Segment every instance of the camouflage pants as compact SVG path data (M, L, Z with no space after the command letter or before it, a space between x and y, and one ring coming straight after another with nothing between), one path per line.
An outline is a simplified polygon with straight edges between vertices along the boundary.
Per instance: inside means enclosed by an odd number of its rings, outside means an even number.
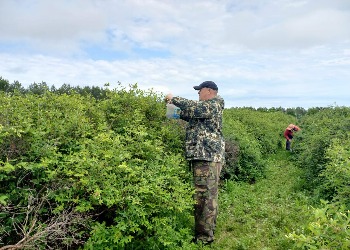
M195 214L195 235L196 239L206 242L210 242L214 240L214 233L216 225L216 221L218 212L218 186L219 180L222 164L220 163L204 161L192 161L192 165L194 178L194 183L196 191L194 198L196 202L195 207L194 216Z

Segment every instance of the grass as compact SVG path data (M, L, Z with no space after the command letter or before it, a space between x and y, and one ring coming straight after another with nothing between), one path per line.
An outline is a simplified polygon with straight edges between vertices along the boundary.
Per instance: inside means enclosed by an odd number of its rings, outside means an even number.
M205 247L201 249L264 250L280 250L295 249L294 244L284 236L293 231L299 232L307 220L309 213L307 209L310 199L299 189L300 183L301 169L293 165L291 161L290 153L282 150L268 160L267 173L267 178L256 182L255 184L232 182L227 182L222 185L219 200L220 204L216 235L216 241L209 247Z

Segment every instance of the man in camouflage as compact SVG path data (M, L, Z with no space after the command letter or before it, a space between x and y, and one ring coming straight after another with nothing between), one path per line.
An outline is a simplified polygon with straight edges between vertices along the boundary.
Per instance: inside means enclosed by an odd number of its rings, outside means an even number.
M195 210L195 239L207 243L213 242L217 216L218 212L218 188L219 178L224 158L225 145L222 133L222 116L224 108L224 101L218 94L218 86L213 81L205 81L198 86L194 86L194 90L198 90L199 97L199 101L194 101L179 97L174 97L170 94L166 95L166 100L175 105L181 109L180 118L188 122L186 130L186 156L192 167L196 192L194 197L196 201Z

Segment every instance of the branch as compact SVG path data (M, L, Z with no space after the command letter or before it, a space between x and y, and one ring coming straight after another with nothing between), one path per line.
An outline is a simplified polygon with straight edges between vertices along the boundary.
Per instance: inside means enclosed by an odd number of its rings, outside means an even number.
M79 244L83 243L82 240L76 237L76 232L86 227L86 222L91 216L78 213L71 208L65 210L58 214L53 214L50 202L48 198L48 192L39 197L34 197L32 196L28 197L28 203L27 207L22 207L21 210L26 210L20 214L25 213L25 219L20 223L13 221L13 228L16 230L17 234L23 236L16 244L8 245L1 247L0 250L15 249L34 248L39 245L45 244L48 248L52 248L48 245L62 246L62 244L66 245L68 243L62 243L67 241L73 244ZM49 208L48 218L44 221L40 221L41 213L42 208ZM19 213L12 211L11 213L13 218Z

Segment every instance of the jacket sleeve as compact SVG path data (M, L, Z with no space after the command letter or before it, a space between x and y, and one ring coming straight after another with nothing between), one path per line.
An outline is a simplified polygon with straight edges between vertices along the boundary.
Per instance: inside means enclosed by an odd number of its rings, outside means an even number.
M174 97L172 100L173 104L180 108L181 110L181 115L180 115L182 119L187 120L193 118L198 118L196 119L205 118L211 118L215 112L219 108L217 103L216 102L211 100L205 101L194 101L179 97Z

